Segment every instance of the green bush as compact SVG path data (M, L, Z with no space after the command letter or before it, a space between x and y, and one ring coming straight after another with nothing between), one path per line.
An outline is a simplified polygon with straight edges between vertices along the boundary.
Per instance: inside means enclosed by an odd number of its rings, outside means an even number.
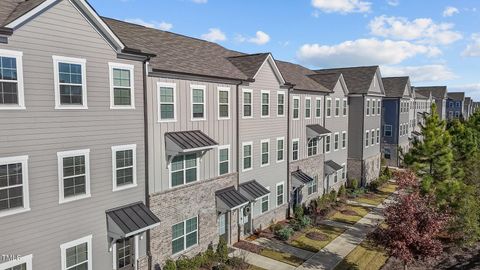
M330 202L329 197L328 195L324 195L322 196L317 198L317 207L319 211L325 210L326 209L330 207Z
M216 254L219 261L225 263L228 259L228 250L227 243L224 238L220 238L218 245L217 244Z
M380 183L378 179L371 181L368 186L368 189L371 191L377 191L380 186Z
M285 227L283 228L277 232L276 236L280 239L284 241L286 241L292 236L294 232L292 228L288 227Z
M296 207L295 205L294 211L294 215L295 219L299 219L304 216L304 211L303 206L299 205L297 205Z
M210 261L214 261L216 256L215 252L212 245L210 244L207 249L203 255L205 259L207 262Z
M337 194L336 190L332 190L329 195L329 199L331 203L335 203L337 198Z
M179 270L185 270L196 269L200 267L200 265L196 265L196 261L185 257L185 258L182 257L176 261L176 269Z
M165 264L162 269L165 270L177 270L177 269L175 261L174 261L170 259L168 259L165 263Z
M341 185L341 186L338 192L338 197L343 200L345 200L347 195L347 193L345 185Z
M282 224L278 223L274 224L270 227L270 229L274 234L278 231L282 229L284 226Z
M310 217L306 216L302 217L300 220L299 218L299 222L303 229L304 228L308 226L311 225L312 222Z
M294 220L291 220L289 224L290 224L290 226L294 231L298 231L302 230L302 227L300 221L296 219L292 219Z
M356 179L352 179L350 182L350 188L354 190L357 190L359 187L359 181Z

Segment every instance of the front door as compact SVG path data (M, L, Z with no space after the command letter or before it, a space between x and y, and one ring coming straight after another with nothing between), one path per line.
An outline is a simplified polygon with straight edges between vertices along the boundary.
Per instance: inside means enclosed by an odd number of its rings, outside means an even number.
M134 237L129 237L131 238L126 238L118 240L116 244L117 269L120 270L134 270L135 268L135 250Z
M226 243L229 243L228 234L229 236L228 230L229 232L228 217L228 213L222 213L218 218L218 223L219 237L224 239Z
M248 204L240 209L239 218L240 216L240 224L243 225L243 234L244 236L248 236L252 233L251 228L251 204Z

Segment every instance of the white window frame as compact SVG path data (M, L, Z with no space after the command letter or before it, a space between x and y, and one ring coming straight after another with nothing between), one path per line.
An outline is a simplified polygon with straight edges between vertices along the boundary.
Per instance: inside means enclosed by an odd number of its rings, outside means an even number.
M275 203L276 207L278 207L284 204L285 204L285 182L283 181L276 184L275 193L276 191ZM283 186L282 190L282 194L278 194L278 188L279 186ZM278 204L278 199L280 195L282 198L282 204Z
M371 115L371 116L375 116L376 112L376 100L374 99L373 98L371 104L372 102Z
M54 79L55 101L55 109L88 109L87 100L87 81L86 76L87 78L86 67L87 61L86 59L67 57L53 55L55 56L52 56L54 68L53 67L54 75ZM60 92L59 71L59 63L74 64L81 65L82 75L82 105L62 105L60 99Z
M365 148L368 148L370 143L370 139L369 136L370 132L368 129L365 133L365 140L364 142Z
M80 150L75 150L71 151L57 152L59 184L59 204L67 203L91 197L90 186L90 158L89 160L90 149L84 149ZM63 165L63 158L70 157L79 156L83 156L81 155L85 156L85 195L74 196L67 198L64 197L64 188Z
M179 222L172 224L171 229L173 229L173 226L183 223L183 235L180 237L174 239L173 237L170 242L170 246L172 246L173 241L174 241L182 237L184 238L184 249L175 253L174 254L172 250L172 256L179 255L177 254L182 254L198 246L199 244L199 236L200 238L199 232L199 228L200 222L199 217L198 215L183 220L180 222ZM196 242L197 243L187 248L186 245L186 240L187 236L186 229L186 221L191 219L195 218L196 216L197 222L196 230L195 230L189 233L189 234L194 232L195 231L197 236Z
M346 131L342 131L342 149L346 149L347 147L347 133Z
M346 163L343 163L342 165L342 169L341 176L342 180L345 180L346 178L347 172Z
M271 98L270 91L268 90L261 90L260 97L260 117L263 118L269 118L270 116L271 102ZM263 103L263 94L268 94L268 103L266 104ZM267 115L263 115L263 107L264 105L268 106L268 113Z
M268 194L258 199L260 205L259 214L263 214L269 211L270 211L270 194ZM264 197L265 198L267 198L267 210L265 211L263 211L263 207L262 206ZM267 189L269 189L268 187Z
M109 67L110 89L110 109L135 109L135 97L134 95L135 91L134 70L134 65L119 63L108 62ZM130 71L130 94L131 104L129 105L115 105L114 100L114 91L115 85L114 87L113 69L117 69L128 70Z
M90 270L94 269L92 267L92 235L88 235L79 239L69 242L60 245L61 255L61 270L66 270L66 250L84 243L87 243L87 251L88 269Z
M325 115L326 118L331 118L332 116L332 98L326 98L326 102Z
M378 127L376 130L377 139L376 137L376 143L379 144L380 144L380 130Z
M385 124L384 127L384 135L382 136L386 137L392 137L393 133L393 126L391 125ZM387 133L387 127L389 127L389 130L390 134L391 135L387 136L386 131Z
M278 91L277 94L277 117L285 117L286 109L285 102L286 94L285 96L285 91ZM283 107L283 114L279 114L278 111L279 111L278 109L280 105L284 106ZM283 104L278 104L279 96L283 96Z
M176 122L177 113L176 112L177 106L176 87L177 89L176 83L158 82L157 85L157 98L158 122ZM172 103L163 103L161 102L160 93L160 89L161 87L170 88L174 89L173 90L173 119L162 119L161 116L161 105L164 104L172 104Z
M366 99L366 116L370 116L370 101L371 103L370 99Z
M0 104L0 110L22 110L26 109L25 105L24 90L23 67L23 52L10 50L0 49L0 56L5 57L14 58L16 59L17 81L16 79L17 85L17 92L18 104ZM4 80L11 83L15 81L9 80Z
M338 151L340 148L340 134L339 132L335 132L334 135L334 152Z
M372 129L371 132L371 146L375 145L376 140L375 137L375 129Z
M317 119L322 117L322 98L317 97L316 99L315 97L315 118L317 118ZM317 111L321 112L319 113L321 114L317 115ZM317 102L320 101L320 103ZM317 105L320 104L320 106Z
M230 145L222 145L224 146L219 146L217 147L218 151L217 157L218 173L219 176L223 175L227 175L230 174L231 170L231 150ZM220 153L222 149L227 149L228 151L228 169L227 173L221 174L220 169Z
M347 115L348 117L348 100L347 98L343 98L342 101L343 104L341 105L343 105L342 110L342 116L346 117Z
M299 138L294 138L296 139L292 139L292 146L291 144L292 150L292 161L296 161L300 159L300 142ZM294 150L293 146L294 146L295 141L296 142L298 147L297 152L297 159L294 159L294 154L293 156Z
M0 165L4 165L18 163L22 163L22 181L23 203L23 208L18 208L0 211L0 217L3 217L30 211L29 191L28 162L29 157L26 155L24 156L18 156L12 157L0 158Z
M134 266L137 267L137 263L139 258L139 235L134 235L136 236L132 236L134 240L134 253L135 259ZM112 261L113 270L117 270L118 268L117 248L117 242L114 242L112 246L112 255L113 263Z
M305 108L304 113L305 119L311 119L312 117L312 106L311 97L305 97ZM309 106L308 108L307 105L307 100L308 100L310 105ZM309 115L307 118L307 109L309 111Z
M136 167L136 144L132 144L128 145L111 146L112 154L112 175L113 187L112 191L114 192L123 190L133 188L137 186ZM117 179L116 175L117 171L116 160L116 152L119 151L125 151L127 150L132 150L132 163L133 183L131 184L121 186L117 186Z
M253 118L254 112L253 107L254 109L254 105L253 99L254 101L253 94L253 90L251 89L242 89L242 118L244 119L248 119ZM250 116L245 116L245 105L250 105ZM246 103L245 100L245 93L249 93L251 97L250 103Z
M207 119L206 100L206 86L204 85L199 85L191 84L190 87L190 101L191 117L191 121L204 121ZM193 99L193 90L202 90L203 94L203 103L194 102ZM194 105L202 105L203 107L203 118L195 118L193 114L194 114L193 109Z
M332 142L331 134L329 134L325 136L325 153L330 153L331 151L331 140ZM328 144L328 147L327 146ZM328 152L327 150L328 149Z
M293 96L292 99L292 119L295 120L299 120L300 118L300 107L301 109L300 97L298 96ZM295 100L298 100L298 108L295 108ZM295 110L298 110L297 117L295 117Z
M187 186L196 183L200 181L200 159L199 154L196 154L196 180L188 183L186 182L185 173L187 169L185 166L185 156L183 160L184 164L184 165L182 170L184 174L184 183L180 185L172 186L172 162L168 164L169 184L169 189L176 188ZM184 153L182 154L177 155L180 156L184 156L189 155L194 153ZM172 160L170 160L173 161L173 157Z
M335 112L334 116L336 117L340 117L341 113L341 107L340 98L335 98ZM337 105L338 103L338 107Z
M218 120L229 120L231 115L231 92L230 94L231 88L229 87L217 87L217 112ZM228 107L228 116L226 117L221 117L220 114L220 105L224 105L226 104ZM221 92L224 91L228 93L228 103L225 103L220 104L220 92ZM253 95L252 98L253 100ZM252 114L253 116L253 113Z
M276 163L280 163L284 161L285 159L285 137L277 137L276 142ZM280 157L279 156L278 152L279 154L278 143L280 141L282 141L283 148L282 149L282 158L281 160L277 159Z
M270 154L271 150L270 139L264 139L260 141L260 167L265 167L270 165ZM268 158L268 162L266 164L262 164L263 154L263 148L262 144L264 143L268 143L268 152L267 150Z
M381 109L382 103L381 99L378 99L377 102L377 115L381 115Z
M15 259L0 263L0 270L8 269L17 266L24 264L26 264L26 270L32 270L32 263L33 255L31 254L20 257L15 257Z
M244 172L249 171L253 169L253 164L254 164L253 160L254 152L253 146L253 142L249 141L251 142L243 142L242 145L242 172ZM245 169L244 161L245 159L245 154L244 147L246 146L250 146L251 151L250 156L249 155L251 161L250 162L250 167Z

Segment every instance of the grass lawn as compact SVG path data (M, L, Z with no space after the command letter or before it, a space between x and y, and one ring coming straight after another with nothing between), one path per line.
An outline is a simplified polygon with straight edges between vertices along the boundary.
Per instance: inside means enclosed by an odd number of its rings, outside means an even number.
M264 249L258 254L278 261L297 267L299 266L306 261L288 253L285 253L269 249Z
M357 222L368 213L370 212L370 209L366 207L360 206L350 205L346 205L345 209L344 210L348 211L352 211L352 215L350 214L345 214L340 211L336 211L333 215L329 217L330 220L354 225ZM353 216L353 212L355 213Z
M314 252L318 252L320 250L337 237L345 231L345 229L339 228L323 225L319 225L313 228L307 230L299 236L292 239L288 241L288 244L295 247ZM326 239L322 241L318 240L314 240L306 237L306 233L310 232L316 232L325 235Z
M343 261L335 267L335 270L351 270L355 269L362 270L378 270L387 262L388 256L385 251L379 248L372 246L368 241L364 241L347 255Z
M251 265L249 265L248 270L267 270L265 269L257 266Z
M374 193L370 193L362 195L354 199L354 201L361 203L363 203L376 206L380 204L381 203L396 190L397 187L398 186L392 183L388 182L381 187L380 187L378 192Z
M379 188L379 192L380 191L384 193L388 193L389 196L391 193L395 192L395 190L399 187L395 184L390 182L387 182L386 184Z

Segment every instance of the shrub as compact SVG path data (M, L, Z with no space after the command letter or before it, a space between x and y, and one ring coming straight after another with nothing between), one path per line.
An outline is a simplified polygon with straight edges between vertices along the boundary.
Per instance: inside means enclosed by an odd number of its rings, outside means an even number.
M235 257L231 257L233 258L229 258L227 263L231 268L236 269L246 269L247 264L244 259L245 258Z
M228 259L228 249L227 244L224 238L220 238L219 242L217 246L216 253L218 260L223 263L227 261Z
M345 186L346 185L342 185L339 190L338 192L338 196L343 202L346 199L347 193Z
M335 203L337 198L337 194L336 190L332 190L329 195L329 199L331 203Z
M270 230L274 233L275 233L280 230L284 227L282 224L278 223L274 224L270 227Z
M162 269L165 270L177 270L177 267L175 261L174 261L170 259L168 259L165 263L165 264Z
M295 219L299 219L304 216L304 211L303 206L299 205L297 205L296 207L295 205L294 211L294 215Z
M324 195L318 198L317 199L317 207L319 211L321 211L327 209L330 205L329 197L328 195Z
M205 261L209 262L210 261L214 261L215 259L215 250L214 252L213 247L210 243L209 245L203 256L204 256Z
M302 228L304 228L308 226L312 223L311 218L307 216L302 217L300 220L299 218L299 222Z
M354 190L357 190L359 187L359 183L357 179L352 179L350 182L350 188Z
M195 269L199 267L201 265L195 265L195 260L190 259L185 257L182 257L176 261L176 269L179 270L186 270Z
M280 239L284 241L287 241L293 234L293 229L289 227L285 227L283 228L277 232L276 236Z
M302 227L300 221L296 219L292 219L294 220L291 220L289 224L290 224L290 226L294 231L298 231L302 230Z

